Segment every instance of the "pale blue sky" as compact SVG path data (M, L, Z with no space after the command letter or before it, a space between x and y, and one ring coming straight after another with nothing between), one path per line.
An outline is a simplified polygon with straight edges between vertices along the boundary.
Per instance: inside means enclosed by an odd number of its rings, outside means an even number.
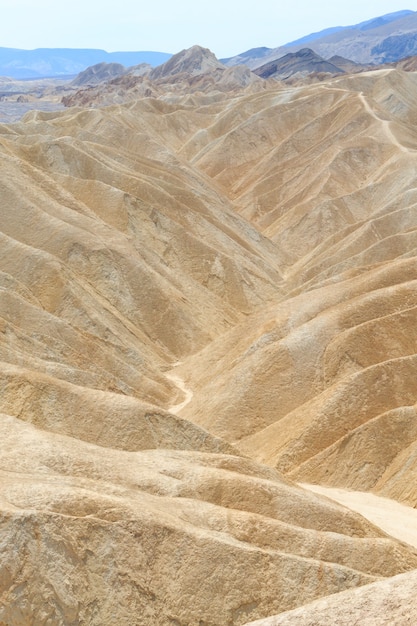
M404 9L417 11L417 0L406 0L406 5L399 4L399 0L348 0L342 3L317 0L212 0L208 3L202 3L197 0L149 0L145 3L140 0L0 0L0 47L11 47L29 49L44 47L99 48L109 51L151 50L174 53L195 44L210 48L218 57L232 56L253 47L263 46L276 47L306 34L332 26L353 24L383 14Z

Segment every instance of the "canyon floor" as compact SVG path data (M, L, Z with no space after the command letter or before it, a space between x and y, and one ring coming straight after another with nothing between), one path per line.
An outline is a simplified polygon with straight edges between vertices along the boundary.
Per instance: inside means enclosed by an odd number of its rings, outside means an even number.
M139 94L125 102L103 106L82 104L62 111L28 111L20 121L0 125L0 439L0 625L241 626L248 623L313 625L359 623L366 625L411 624L416 622L417 392L417 73L390 69L334 77L315 83L290 86L252 79L238 69L213 79L190 79L188 92L167 81L156 95Z

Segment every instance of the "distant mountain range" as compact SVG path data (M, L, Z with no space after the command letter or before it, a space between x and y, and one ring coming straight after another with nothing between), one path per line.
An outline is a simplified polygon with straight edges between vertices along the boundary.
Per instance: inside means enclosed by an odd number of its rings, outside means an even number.
M132 52L115 52L109 53L103 50L97 49L44 48L32 50L26 50L10 48L0 48L0 75L18 79L64 76L75 76L90 66L100 63L117 63L127 67L146 63L152 66L160 65L169 59L172 55L167 53L146 51Z
M210 93L214 90L217 94L235 91L257 92L272 88L272 82L278 81L288 84L307 84L325 80L333 76L349 75L384 68L397 68L407 71L415 71L417 64L417 55L393 63L378 65L356 63L339 55L335 55L329 59L325 59L308 47L287 54L252 70L244 65L236 65L229 67L221 63L209 49L198 46L193 46L174 55L165 63L153 68L148 64L142 64L128 68L116 63L102 63L89 67L72 80L60 102L66 106L96 107L135 100L142 97L163 98L167 96L177 98L181 94Z
M417 54L417 12L403 10L374 18L358 24L344 27L338 26L311 34L282 46L273 49L265 47L255 48L241 53L231 58L220 59L225 65L230 66L244 64L253 69L257 68L273 61L289 53L294 53L301 49L308 47L325 59L329 59L335 55L343 57L362 64L378 64L394 62L404 57Z
M407 10L402 10L371 19L371 20L364 21L355 25L331 27L318 32L313 33L286 44L286 46L302 45L309 44L314 41L334 34L343 31L353 30L358 30L363 32L372 30L386 25L403 18L408 17L413 14L413 11Z
M308 47L323 59L328 60L335 56L342 57L361 64L378 64L394 62L406 57L417 54L417 11L402 10L373 18L352 26L337 26L309 34L278 48L259 47L248 50L230 58L220 60L225 66L245 65L252 69L260 68L290 53L295 53ZM0 48L0 75L18 79L75 76L87 68L101 63L122 65L128 67L146 64L152 67L160 66L172 57L170 53L144 51L128 52L107 52L99 49L41 48L33 50L25 50L10 48Z

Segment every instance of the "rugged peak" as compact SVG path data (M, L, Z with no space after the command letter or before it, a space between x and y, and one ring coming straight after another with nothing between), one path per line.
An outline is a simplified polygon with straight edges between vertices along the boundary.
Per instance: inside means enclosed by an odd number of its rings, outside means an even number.
M150 78L156 79L174 75L186 72L193 76L204 74L216 69L224 69L225 67L209 49L196 45L188 49L183 50L172 57L168 61L154 69L151 73Z
M339 74L345 72L335 65L327 61L309 48L302 48L296 52L287 54L264 65L253 71L262 78L274 78L284 80L297 73L301 73L305 75L315 72L323 72L333 74Z
M297 58L318 58L322 59L310 48L306 47L301 49L294 53L289 53L291 54L287 56L293 56Z
M126 69L122 64L101 62L85 69L84 71L80 72L72 82L72 85L78 86L98 84L110 80L126 73Z

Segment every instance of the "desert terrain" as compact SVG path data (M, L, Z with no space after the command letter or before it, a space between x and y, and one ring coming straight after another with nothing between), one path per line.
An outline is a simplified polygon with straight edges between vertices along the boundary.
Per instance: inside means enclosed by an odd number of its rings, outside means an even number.
M1 193L0 246L0 549L0 625L241 626L259 620L258 624L348 624L411 624L416 616L417 543L414 523L417 504L417 131L417 74L394 68L332 76L318 82L289 85L255 76L246 68L221 68L205 50L193 49L147 75L77 92L63 110L29 111L17 122L0 124Z

